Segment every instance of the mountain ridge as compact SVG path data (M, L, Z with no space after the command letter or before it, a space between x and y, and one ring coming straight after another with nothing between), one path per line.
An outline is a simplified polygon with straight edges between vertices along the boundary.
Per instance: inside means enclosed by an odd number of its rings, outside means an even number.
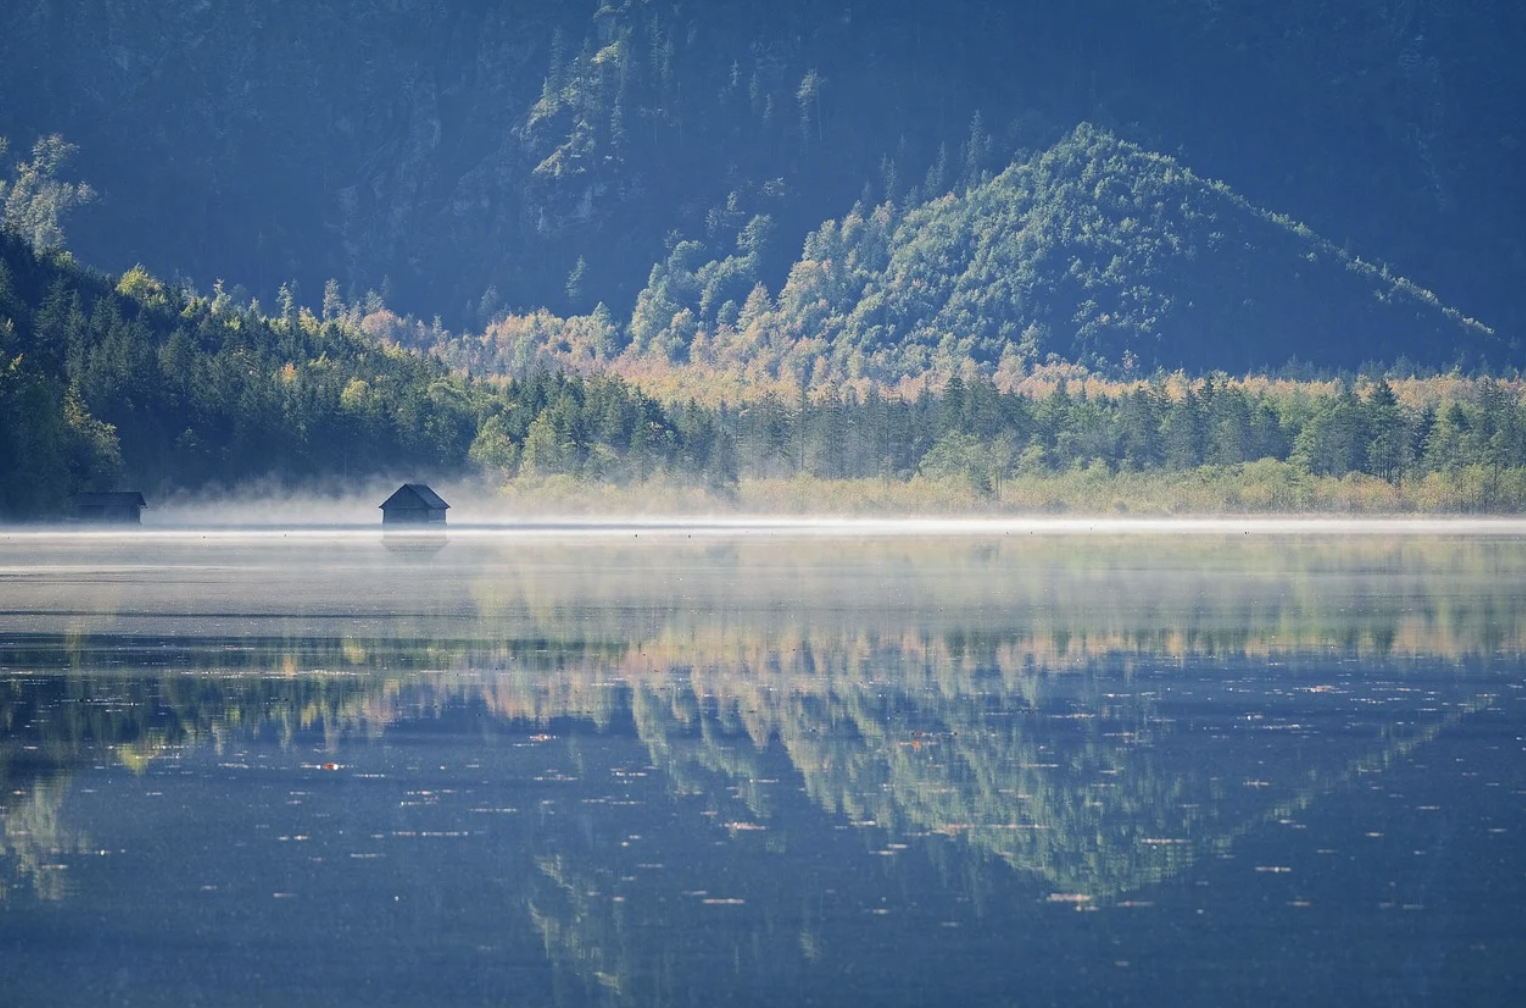
M1518 332L1526 162L1517 113L1526 97L1526 20L1520 7L1487 0L1292 0L1273 9L1260 0L1164 0L1148 5L1082 0L1062 8L1040 0L845 0L828 8L805 0L556 3L551 0L302 0L207 5L197 0L105 0L89 5L32 0L0 8L0 130L21 148L55 131L81 146L81 172L104 197L73 231L79 254L113 273L140 261L157 276L239 282L267 303L283 283L313 299L331 277L351 301L374 289L402 311L441 314L449 327L480 326L504 306L586 313L598 299L627 314L672 229L696 235L736 197L742 212L772 216L781 241L762 263L765 282L778 288L804 235L868 190L865 206L945 191L937 175L1000 167L1020 151L1048 146L1076 121L1094 121L1148 148L1178 154L1206 176L1225 179L1255 204L1288 209L1342 247L1390 262L1452 302Z
M757 218L738 230L734 252L721 234L716 258L700 264L706 245L679 241L652 272L623 331L609 316L562 319L541 313L529 327L507 316L481 336L434 349L476 373L521 370L534 362L583 370L611 368L635 380L660 381L674 371L714 372L736 385L751 382L893 387L970 370L1014 379L1037 364L1063 360L1132 373L1163 369L1242 372L1300 361L1353 371L1365 362L1407 359L1431 367L1509 365L1520 348L1408 279L1348 253L1292 219L1255 206L1224 183L1202 178L1170 156L1150 152L1092 124L1082 124L1049 149L917 206L862 205L811 232L777 296L763 285L755 251Z

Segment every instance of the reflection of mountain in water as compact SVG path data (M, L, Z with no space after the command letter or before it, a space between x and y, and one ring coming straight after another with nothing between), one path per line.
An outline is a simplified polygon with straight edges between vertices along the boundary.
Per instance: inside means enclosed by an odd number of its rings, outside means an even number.
M333 747L382 737L390 726L461 709L481 710L502 725L587 721L602 729L631 724L651 758L680 794L730 788L764 824L772 815L765 763L783 754L816 807L851 822L874 824L900 838L946 835L973 854L997 859L1063 893L1106 899L1158 881L1205 853L1223 849L1247 828L1295 810L1345 781L1358 766L1402 752L1481 702L1467 676L1425 694L1438 713L1427 723L1404 722L1339 732L1329 729L1385 688L1368 685L1363 693L1291 672L1280 687L1226 673L1226 665L1195 660L1171 671L1171 696L1151 686L1159 677L1132 667L1058 676L1035 672L1017 680L949 659L890 648L871 654L777 654L765 663L712 664L676 669L550 655L515 672L466 670L388 678L346 676L274 678L178 675L155 679L54 676L17 680L0 701L0 718L10 726L0 763L8 793L30 780L47 782L108 750L129 767L142 767L159 752L252 737L286 745L300 734ZM1243 709L1245 720L1225 725L1206 712Z
M8 876L43 898L69 895L55 863L90 844L70 826L68 786L98 763L152 774L189 754L275 747L348 763L412 733L455 737L465 751L538 736L537 765L576 768L557 782L558 812L512 819L520 833L478 871L517 881L501 913L542 945L571 989L631 1004L673 1001L707 968L731 982L766 982L786 956L798 986L848 960L842 905L865 915L884 886L904 885L924 900L1006 902L1000 912L1031 915L1051 897L1074 906L1120 905L1230 849L1241 837L1303 811L1485 706L1503 671L1518 680L1526 620L1513 586L1526 579L1526 549L1508 543L1373 541L1314 551L1286 541L1140 544L1076 541L786 542L450 546L420 564L377 546L198 554L179 566L127 553L109 559L49 556L4 584L0 671L0 803ZM729 932L676 924L703 907L747 922ZM878 871L844 874L841 866L870 860ZM644 780L634 798L610 782Z
M947 890L975 903L1012 888L992 874L1009 875L1033 899L1094 906L1134 899L1207 857L1228 854L1239 837L1270 824L1289 823L1309 806L1412 751L1491 701L1464 688L1425 693L1440 708L1428 723L1370 724L1351 732L1329 731L1362 705L1396 699L1405 686L1357 695L1319 684L1253 700L1249 713L1228 718L1183 716L1183 707L1211 707L1227 698L1211 685L1186 705L1165 703L1138 681L1102 676L1040 686L1038 703L1006 705L999 695L904 693L884 682L822 693L771 691L766 685L742 695L721 693L713 678L670 688L635 684L628 691L630 710L643 743L680 794L708 796L710 823L690 818L701 852L729 831L731 842L775 843L781 853L798 841L789 770L798 773L810 802L887 854L924 855L939 866ZM654 974L641 954L643 932L680 933L681 907L644 915L611 898L607 848L564 832L548 837L537 867L547 880L529 901L532 918L551 958L598 988L634 1003L663 1003L661 970ZM823 855L788 877L786 898L772 897L767 867L749 884L695 895L766 900L765 922L733 951L740 957L780 955L778 929L799 935L791 960L819 953L819 914L810 893L852 885L829 871L811 871L831 857ZM704 940L683 934L666 953L670 960L708 956ZM672 898L684 894L681 883L662 889Z

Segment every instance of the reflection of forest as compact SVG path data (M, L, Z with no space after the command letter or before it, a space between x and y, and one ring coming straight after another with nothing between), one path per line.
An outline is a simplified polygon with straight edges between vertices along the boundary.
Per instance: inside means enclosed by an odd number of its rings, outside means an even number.
M1058 676L1035 670L1021 676L967 665L947 651L881 642L878 648L833 651L804 647L745 660L671 666L649 654L617 661L545 651L506 668L386 676L312 675L269 677L182 674L151 678L72 674L14 678L0 697L0 774L8 829L29 803L63 795L53 784L106 752L134 770L177 748L258 740L287 746L299 732L333 746L379 738L392 725L464 708L482 711L506 727L571 719L597 725L632 724L646 751L679 792L697 793L723 780L762 822L772 816L762 763L773 745L780 747L817 807L855 822L873 822L897 836L942 834L1070 893L1108 897L1157 881L1276 810L1297 807L1350 773L1352 765L1406 748L1436 726L1374 726L1364 734L1276 751L1269 732L1240 732L1237 741L1206 743L1148 687L1146 673L1117 669ZM1353 710L1353 692L1290 671L1283 690L1259 680L1253 699L1224 693L1224 666L1193 661L1171 673L1198 683L1196 703L1273 712L1268 726L1306 738L1293 717L1318 719ZM1479 703L1465 674L1451 696L1432 699L1450 717ZM1249 793L1239 782L1268 776L1268 753L1277 756L1276 771Z
M22 651L11 665L255 671L443 669L503 665L533 655L642 656L650 662L694 664L808 653L863 666L888 652L944 670L951 662L1012 678L1030 670L1204 656L1274 657L1335 648L1362 657L1418 657L1459 662L1526 649L1526 611L1512 589L1526 579L1526 544L1503 538L1450 536L1305 540L1292 536L1012 537L850 540L804 538L495 540L453 542L424 563L399 557L376 542L158 541L57 542L22 554L0 543L7 646ZM26 653L30 634L66 644L54 654Z
M69 828L64 795L81 768L108 760L135 770L184 747L366 745L398 726L470 709L500 732L572 721L607 735L632 732L675 796L728 796L733 813L782 851L801 833L802 806L934 858L953 886L976 900L998 875L1074 901L1115 902L1228 848L1243 833L1291 815L1370 768L1402 755L1484 703L1502 661L1519 674L1526 624L1514 586L1526 579L1526 547L1482 540L1365 540L1321 550L1287 540L1098 541L1045 541L607 543L446 546L435 560L404 565L384 550L316 549L307 575L294 581L282 550L219 557L211 575L102 574L32 582L24 595L5 589L12 618L0 636L8 677L0 678L0 814L13 877L47 899L67 894L53 862L88 843ZM681 965L636 976L641 940L631 929L663 927L662 912L611 902L599 845L550 831L536 838L535 877L525 908L549 955L574 978L621 1000L657 1002ZM817 909L780 892L778 924L805 961L820 953ZM1407 681L1423 683L1423 697L1391 715L1373 713ZM725 814L681 827L724 831Z
M393 676L169 676L151 679L67 674L12 680L0 697L3 851L15 880L45 900L69 896L59 863L91 843L68 825L65 800L71 778L109 749L131 769L188 746L245 749L252 738L283 746L326 740L337 754L455 710L479 711L497 731L525 733L578 722L604 737L633 730L648 763L659 770L673 805L668 815L644 814L645 847L670 869L653 875L631 865L649 854L614 857L623 815L597 797L611 775L600 747L577 747L586 789L578 818L539 820L524 856L534 862L521 906L572 1004L594 995L620 1003L671 1003L706 975L699 964L732 961L758 977L784 975L800 985L841 957L842 925L823 915L821 890L835 887L841 900L864 888L832 873L833 855L814 852L835 837L831 823L858 826L849 833L931 859L953 900L983 901L1016 885L1037 905L1046 895L1098 905L1128 898L1229 847L1245 832L1287 817L1423 743L1488 700L1474 675L1427 677L1424 695L1385 721L1363 712L1359 729L1334 734L1300 731L1300 724L1348 722L1361 707L1404 690L1408 665L1389 666L1391 691L1294 675L1287 689L1245 675L1246 663L1190 663L1169 675L1202 684L1195 701L1223 717L1203 725L1171 709L1146 671L1100 670L1063 676L1034 672L1020 680L946 675L937 661L897 665L892 653L862 656L876 677L853 679L819 656L674 668L550 656L511 671L472 669ZM744 896L752 906L737 932L696 929L689 918L700 900L685 893L718 876L731 880L721 897ZM1258 728L1233 729L1241 710L1259 715ZM1415 703L1436 708L1429 721L1415 722ZM629 872L632 880L617 901L615 879Z
M739 822L690 825L703 832L758 828L782 851L793 839L791 814L776 807L792 788L778 788L779 749L803 782L809 801L835 821L868 829L893 851L904 843L940 864L944 886L977 904L1006 888L990 876L1013 871L1042 898L1091 906L1122 901L1178 874L1202 857L1228 853L1238 837L1269 824L1290 822L1311 804L1405 755L1491 701L1460 683L1454 694L1430 694L1438 710L1429 722L1373 722L1342 737L1323 737L1298 723L1339 721L1383 692L1355 696L1312 682L1279 710L1262 695L1245 708L1268 720L1236 732L1231 714L1212 726L1220 738L1204 738L1200 727L1160 713L1163 705L1150 691L1134 692L1125 676L1089 675L1058 683L1041 676L1027 698L994 692L943 692L927 685L907 692L892 679L816 691L753 682L739 692L735 671L711 668L665 686L654 681L610 687L586 709L620 721L625 701L650 758L680 793L727 797L746 806ZM529 900L531 918L553 960L588 985L631 1003L666 1003L676 963L706 952L706 939L677 927L682 911L642 914L609 896L608 851L570 834L549 836L537 866L547 881ZM737 887L770 907L734 952L762 970L779 951L779 929L800 935L788 961L816 955L820 929L809 888L841 881L792 876L787 898L770 897L768 882ZM643 956L643 933L669 934L660 969ZM1200 702L1234 701L1209 688ZM509 702L517 712L537 703L522 696Z

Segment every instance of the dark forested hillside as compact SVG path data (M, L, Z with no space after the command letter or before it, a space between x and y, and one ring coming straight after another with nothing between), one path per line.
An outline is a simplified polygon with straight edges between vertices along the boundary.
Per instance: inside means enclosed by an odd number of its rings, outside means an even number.
M333 320L322 321L288 302L284 315L269 319L250 306L236 304L220 289L205 298L163 284L137 267L116 280L79 267L66 255L36 252L14 234L0 228L0 518L63 514L71 494L83 489L109 489L121 475L147 490L236 484L270 476L295 481L322 475L383 473L401 470L448 471L462 467L476 431L477 413L463 385L426 360L366 341Z
M374 288L405 309L481 326L502 307L586 311L602 300L623 316L676 232L703 242L758 217L756 269L777 290L807 233L856 201L918 205L1050 144L1087 120L1227 183L1254 204L1287 213L1355 255L1383 262L1508 335L1523 321L1516 292L1526 261L1526 142L1518 111L1526 105L1526 13L1499 0L1160 0L1154 3L1026 0L781 0L766 4L733 0L466 0L283 0L208 4L187 0L20 0L0 7L0 130L21 148L55 130L81 146L80 171L103 195L71 233L85 260L119 271L140 260L157 274L242 283L268 299L283 281L314 299L329 276L352 298Z
M764 219L714 232L711 241L679 240L654 267L625 327L604 312L564 319L544 314L500 319L482 338L463 337L435 347L450 361L475 372L523 373L548 363L575 369L613 368L654 388L663 383L731 389L730 399L750 398L771 384L900 388L973 370L1010 384L1037 364L1056 359L1127 373L1176 368L1246 372L1301 361L1354 370L1365 362L1409 360L1431 367L1509 365L1522 349L1392 270L1354 257L1298 222L1253 206L1223 183L1201 178L1172 158L1153 153L1085 124L1046 151L1015 163L995 176L976 169L952 191L921 203L862 204L813 230L777 295L763 281Z
M435 475L454 479L477 473L495 481L517 472L544 475L569 473L620 482L658 477L717 486L735 478L718 451L717 417L706 410L670 411L615 377L588 381L543 372L523 381L487 385L452 375L438 362L369 336L360 323L362 306L330 302L319 317L283 291L274 314L235 300L219 286L209 296L163 283L138 266L115 279L81 267L66 253L37 251L10 227L0 223L0 521L68 515L74 493L124 484L154 493L254 485L337 489L371 477Z

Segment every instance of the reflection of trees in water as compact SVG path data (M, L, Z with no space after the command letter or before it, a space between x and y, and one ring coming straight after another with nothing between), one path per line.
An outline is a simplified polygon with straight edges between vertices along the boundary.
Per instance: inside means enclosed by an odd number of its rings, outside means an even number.
M634 733L675 797L667 836L651 838L668 859L700 846L702 866L678 866L641 881L643 899L617 903L612 883L631 866L611 854L610 832L626 821L592 806L573 817L540 819L530 847L536 870L520 906L557 971L559 992L567 1001L660 1004L693 987L699 963L730 963L737 976L787 973L804 988L808 971L832 969L839 935L808 891L837 879L768 875L783 862L759 857L703 861L731 819L749 819L766 830L729 836L772 852L819 840L836 823L866 822L935 864L949 887L976 902L1026 886L1036 899L1050 892L1106 903L1162 882L1263 824L1287 817L1423 743L1479 704L1472 672L1426 679L1451 702L1429 725L1386 724L1363 714L1364 732L1269 749L1274 733L1244 731L1236 741L1210 743L1152 692L1146 665L1111 658L1049 670L992 663L992 647L911 637L846 643L797 640L792 650L756 645L674 668L655 653L608 657L551 649L517 653L510 669L462 667L452 672L261 678L213 675L147 678L65 675L11 680L0 693L6 752L37 746L31 772L7 761L5 815L6 855L18 879L46 899L66 895L58 857L88 846L67 828L62 803L71 772L109 751L129 765L182 746L234 747L256 739L279 745L376 741L392 726L470 707L518 729L567 719ZM1317 656L1281 671L1250 699L1208 694L1217 683L1245 685L1244 663L1194 660L1171 672L1174 683L1203 684L1202 703L1221 711L1265 707L1278 689L1297 690L1302 713L1349 714L1365 696L1329 689L1311 670L1331 667ZM681 891L726 868L734 887L715 896L747 896L747 915L715 933L693 925L694 900ZM592 782L605 751L589 746L582 778ZM1370 679L1405 681L1401 662ZM1261 761L1274 751L1282 762L1269 770Z
M857 839L844 836L799 793L777 746L754 765L770 772L786 806L768 828L760 827L731 776L692 765L664 763L685 768L687 792L658 803L646 799L671 791L672 779L658 779L650 789L624 793L631 806L619 814L584 796L566 818L533 835L535 869L526 889L524 908L555 972L560 1003L674 1004L723 1002L740 990L769 990L771 999L787 1003L811 990L811 968L828 980L835 964L824 959L825 904L854 908L884 876L875 871L850 880L839 873L843 854L863 856ZM749 740L739 734L731 739L744 753L754 752ZM713 996L695 995L696 988L713 990ZM629 759L629 747L615 749Z
M1326 745L1276 746L1273 732L1241 731L1237 741L1208 744L1188 726L1161 716L1159 699L1131 684L1128 670L1059 677L1035 672L1016 682L947 664L940 678L918 655L910 670L885 651L867 663L879 672L873 679L856 678L861 667L847 659L837 668L824 655L810 659L811 676L796 661L690 667L676 675L624 667L616 682L604 668L568 670L548 679L526 671L465 682L442 678L435 687L450 697L424 699L403 688L389 702L393 717L450 703L479 703L508 719L590 718L607 725L628 713L644 746L679 794L726 787L761 821L773 816L773 790L763 786L769 745L780 745L818 808L851 821L872 821L898 837L947 834L971 852L1033 875L1057 891L1104 899L1160 881L1261 823L1290 815L1368 766L1400 756L1482 702L1463 680L1457 688L1463 704L1428 727L1373 725L1363 737L1330 739ZM1350 697L1320 684L1302 694L1302 717L1350 710ZM1304 680L1296 663L1286 670L1289 688ZM1222 667L1202 666L1205 685Z
M1465 690L1429 723L1372 723L1360 737L1276 748L1283 761L1268 767L1264 732L1195 753L1196 733L1159 718L1155 701L1119 699L1116 680L1098 680L1063 704L1046 699L1029 709L1004 708L990 697L889 694L882 685L822 694L785 693L768 711L745 710L758 696L699 692L692 685L636 685L629 699L640 737L665 775L687 792L729 796L745 806L783 851L794 819L773 809L778 792L764 787L782 749L803 779L810 803L841 821L868 825L928 856L947 886L980 906L993 896L1036 884L1038 897L1098 904L1123 901L1185 871L1202 858L1229 852L1238 839L1270 824L1290 822L1309 806L1398 761L1494 700ZM528 901L528 911L554 965L581 980L580 997L593 993L620 1004L662 1004L707 976L702 965L721 942L739 972L754 968L797 977L822 957L823 921L810 896L817 886L850 886L845 878L775 873L798 860L737 867L729 890L758 906L721 936L695 932L681 880L648 887L647 899L612 900L611 848L565 830L546 839L558 852L537 859L546 883ZM702 856L726 824L690 817L693 851ZM887 932L886 941L925 941L928 937ZM687 964L685 983L673 983L674 964Z
M390 725L468 705L505 722L589 721L599 728L628 722L678 793L697 794L723 780L759 819L775 814L763 764L770 745L781 747L817 807L855 822L872 820L898 836L944 833L972 852L1041 878L1054 889L1104 898L1160 880L1264 818L1263 811L1329 788L1353 758L1369 758L1408 737L1396 726L1393 739L1369 738L1359 753L1341 755L1350 739L1280 751L1274 779L1250 791L1239 783L1264 775L1267 733L1241 732L1241 744L1206 744L1160 712L1160 700L1138 685L1144 666L1113 656L1082 672L1040 670L1030 655L1004 664L1001 650L913 638L843 643L798 640L792 649L728 642L731 659L665 667L660 648L618 661L553 648L521 653L507 668L413 675L260 677L177 675L156 678L84 676L28 677L0 694L0 723L7 724L0 765L7 793L68 775L74 766L107 754L137 770L163 750L259 739L287 746L299 736L328 743L379 738ZM1209 691L1225 671L1222 663L1191 662L1172 673ZM1281 685L1297 690L1319 661L1279 670ZM1339 711L1345 694L1308 692L1302 703Z
M41 580L16 597L3 636L7 665L32 674L0 686L0 809L16 808L41 785L106 752L133 768L178 745L227 745L227 739L374 738L394 723L465 702L507 720L586 719L601 727L633 720L646 747L681 792L696 792L723 777L761 818L772 814L770 789L755 787L762 752L776 739L820 808L908 833L943 830L978 855L1037 874L1056 888L1107 895L1168 874L1202 850L1196 843L1147 843L1232 834L1255 815L1212 794L1148 701L1109 701L1104 688L1170 664L1186 674L1198 661L1276 663L1285 682L1298 685L1333 655L1389 663L1399 677L1410 658L1469 674L1501 656L1526 654L1526 614L1514 587L1526 580L1526 550L1505 540L1432 538L1358 539L1335 546L1275 538L1097 539L1082 537L975 540L752 539L619 545L617 540L453 544L425 563L386 552L358 564L355 549L270 546L189 587L129 570L80 582ZM1260 808L1294 800L1293 793L1255 791ZM1332 771L1307 766L1311 781Z
M2 753L27 753L27 762L52 761L63 766L81 757L115 753L130 765L168 747L209 744L220 748L227 737L272 738L286 744L298 731L329 724L354 723L376 683L356 676L244 677L209 675L118 676L108 675L32 675L9 682L0 694L0 724L6 725Z
M357 677L311 678L239 678L179 675L154 678L74 675L52 676L33 675L0 684L0 819L7 839L3 854L40 897L55 898L64 892L64 871L55 867L59 855L79 851L84 842L63 823L64 801L76 772L93 763L115 762L140 773L158 756L188 747L206 745L221 753L226 745L264 739L288 746L300 731L322 731L326 725L360 724L369 683Z
M117 558L144 563L143 571L22 582L6 638L67 628L75 637L47 667L98 668L100 660L193 670L268 671L273 660L293 672L440 669L503 664L537 650L659 656L670 663L726 658L728 648L789 650L799 638L816 649L886 640L920 641L956 655L995 655L1004 667L1029 661L1047 668L1112 654L1180 658L1198 654L1272 656L1329 648L1369 657L1436 657L1461 662L1526 647L1526 612L1510 588L1526 579L1526 549L1508 540L1444 536L1305 541L1294 537L1018 537L855 540L772 537L705 542L680 539L456 542L424 564L373 546L282 545L198 547L191 560L224 564L206 583L154 578L152 563L164 563L162 544ZM115 656L91 652L103 638L128 647Z
M1477 705L1491 663L1526 654L1526 617L1514 593L1526 577L1526 550L1496 541L1369 541L1314 551L1286 542L1100 543L1078 538L1036 543L765 543L482 549L476 565L408 561L405 605L370 581L313 564L315 584L288 598L232 598L245 588L235 570L228 595L175 603L113 583L80 605L98 615L64 620L43 613L0 634L8 666L30 673L0 683L0 811L8 876L45 899L67 895L60 859L90 846L68 826L65 793L82 767L114 760L136 771L179 748L367 744L396 726L468 707L502 728L576 720L612 737L633 730L671 794L665 845L702 861L641 879L648 901L615 902L610 838L587 823L626 821L603 805L538 821L525 855L536 865L522 904L570 1000L663 1004L691 986L698 963L728 963L715 983L778 971L779 961L829 971L841 937L812 889L846 883L806 875L770 876L786 854L836 835L885 837L911 846L885 870L905 873L914 854L977 905L991 893L1060 894L1106 904L1171 878L1265 824L1286 818L1428 740ZM1367 727L1318 737L1249 730L1208 739L1148 686L1161 669L1202 695L1252 669L1258 693L1213 697L1219 711L1269 705L1276 690L1299 691L1301 708ZM1363 660L1361 682L1406 682L1414 670L1455 704L1423 724L1382 723L1330 680L1333 658ZM720 934L694 927L681 891L725 868L749 902L744 924ZM756 833L725 831L728 819L767 827Z
M600 889L608 881L573 869L561 855L545 855L535 858L540 884L532 883L527 909L530 919L557 974L557 987L570 983L585 986L597 985L607 995L624 1002L634 993L633 960L647 958L630 947L624 907L613 902L609 893ZM669 999L647 999L647 1003L663 1003Z
M1154 717L1152 702L1109 704L1105 681L1092 695L1019 713L993 729L988 704L973 696L924 704L872 688L858 694L783 698L779 746L755 745L732 696L696 706L696 695L637 687L631 699L641 737L667 775L712 795L729 792L781 843L797 820L773 814L772 790L757 785L776 768L780 748L803 777L810 801L840 821L877 823L885 838L907 842L938 866L945 885L980 905L997 893L1024 892L1098 904L1126 900L1185 871L1201 858L1229 852L1239 838L1273 823L1290 821L1314 803L1399 760L1491 702L1490 696L1465 697L1427 726L1373 724L1361 738L1321 750L1305 739L1281 766L1265 766L1266 747L1250 742L1200 753L1167 745L1174 728ZM646 912L610 898L610 848L563 831L552 838L559 855L540 859L543 873L554 882L529 902L531 915L552 960L609 998L625 1003L664 1003L652 945L666 958L698 963L709 947L686 924L692 911L679 907L682 881L657 889L676 905L652 914L653 899L635 900ZM770 874L770 864L761 864L729 890L760 906L726 937L739 964L768 959L776 970L804 970L822 952L822 926L804 892L814 885L850 885L844 879ZM689 818L697 850L707 849L725 824Z
M1257 653L1337 647L1452 657L1492 653L1499 641L1526 643L1526 618L1509 588L1526 577L1526 551L1510 544L1472 539L1357 540L1336 546L1286 540L1228 538L1044 539L1022 541L1020 537L991 543L952 541L926 542L742 544L729 554L704 556L716 569L701 566L693 550L618 552L600 573L552 578L534 563L514 568L520 580L496 585L505 616L520 602L538 606L540 625L555 628L557 618L621 611L620 601L640 596L659 615L657 640L713 636L717 624L747 628L761 637L783 639L792 631L834 640L862 633L899 635L908 629L957 651L1007 644L1027 645L1041 662L1083 651L1127 650L1158 654ZM649 639L625 622L610 639ZM707 603L697 613L692 601L698 589Z
M1 840L0 857L14 861L14 872L41 899L55 901L63 899L69 892L68 874L61 858L89 850L89 839L63 823L62 810L68 787L66 780L53 779L35 782L17 801L7 803L0 811ZM5 894L6 882L0 877L0 898Z
M905 637L938 643L952 653L1010 652L1048 666L1113 653L1182 657L1201 654L1265 656L1331 647L1366 656L1435 656L1456 660L1493 654L1504 646L1526 651L1526 614L1508 592L1526 575L1526 549L1479 539L1362 539L1333 546L1261 538L1019 539L985 543L964 541L750 542L703 548L668 542L648 547L517 547L511 562L487 566L471 583L476 624L502 628L510 638L629 642L633 650L662 650L672 661L706 660L719 642L793 647L792 635L824 644Z
M636 725L654 760L681 782L698 767L721 774L759 816L770 815L766 794L753 787L767 740L777 739L818 807L852 821L871 821L901 837L945 833L973 851L1040 878L1056 890L1100 899L1166 879L1206 852L1221 850L1249 827L1300 807L1349 778L1355 766L1391 759L1440 729L1376 725L1363 737L1327 739L1324 745L1276 746L1271 733L1214 727L1219 739L1210 742L1174 718L1162 717L1158 699L1116 676L1089 676L1063 683L1038 675L1024 693L905 690L888 681L834 684L818 690L774 689L748 675L742 692L727 692L728 675L699 676L683 687L637 686L632 702ZM1341 694L1307 693L1301 716L1350 710ZM735 743L740 727L754 743L752 749ZM1482 703L1467 693L1462 712Z

